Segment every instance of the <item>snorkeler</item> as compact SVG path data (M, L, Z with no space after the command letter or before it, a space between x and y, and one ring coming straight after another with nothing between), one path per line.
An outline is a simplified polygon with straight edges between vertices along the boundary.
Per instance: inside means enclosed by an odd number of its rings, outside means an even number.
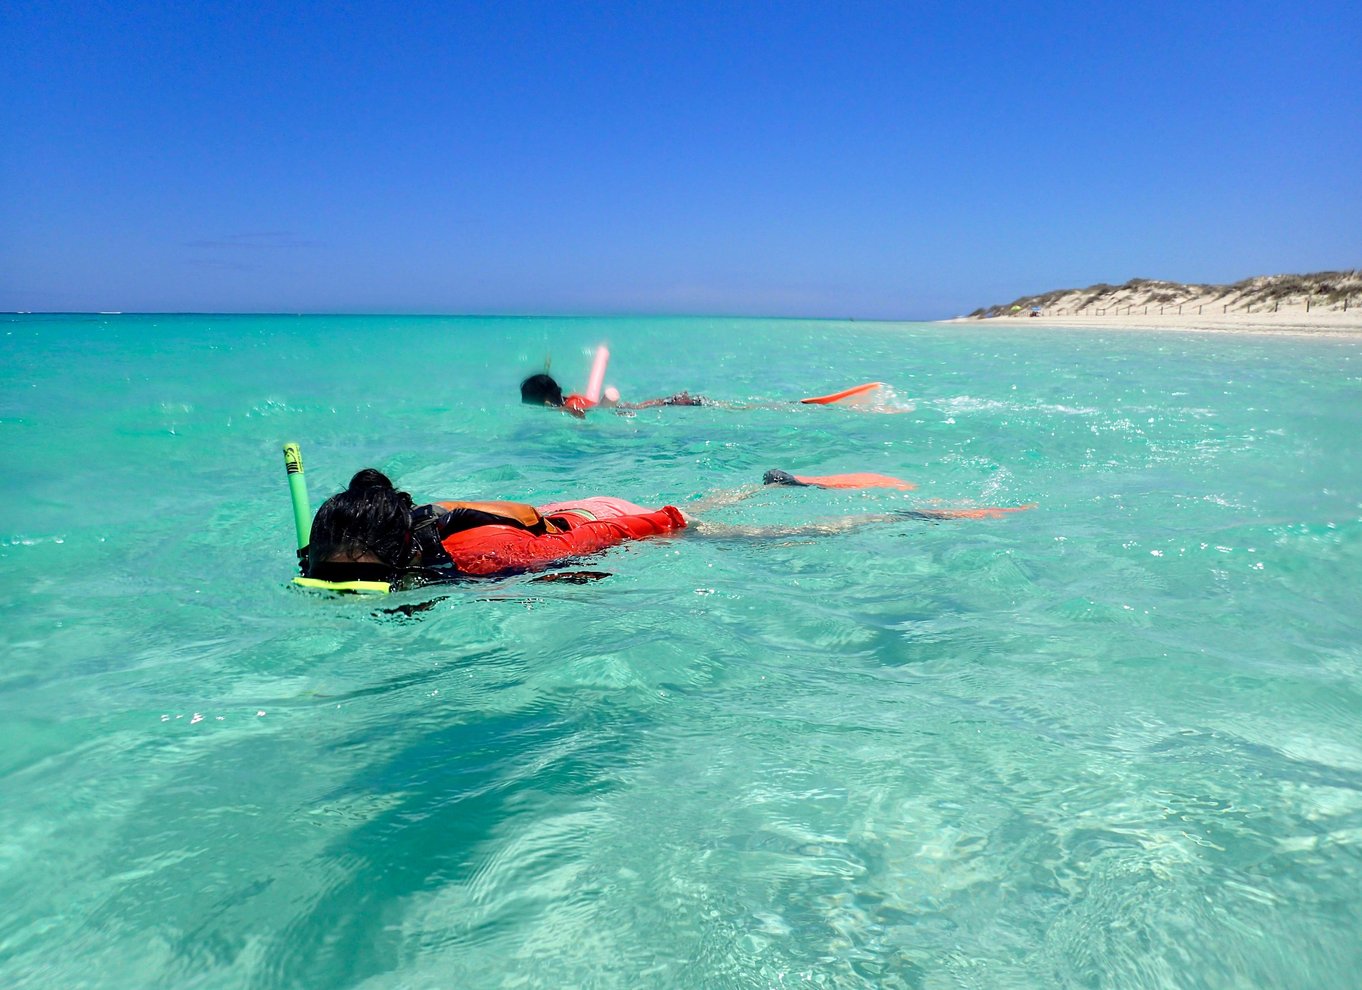
M548 373L536 373L523 380L520 387L522 403L561 409L577 418L584 418L587 411L594 408L615 409L619 415L631 415L632 411L667 406L705 406L736 410L771 409L787 409L794 405L844 406L871 412L900 413L912 411L915 406L900 399L892 387L883 382L868 382L825 395L782 401L752 401L740 403L721 401L683 391L667 396L635 402L621 402L619 392L612 387L603 390L595 402L587 395L574 394L564 395L559 384Z
M584 418L586 411L595 405L587 397L574 393L565 396L559 383L546 373L536 373L525 378L520 385L521 400L523 404L548 406L561 409L578 418ZM718 405L714 401L702 396L693 396L684 391L671 396L629 403L619 401L619 392L609 387L604 392L598 405L604 408L616 408L626 410L649 408L661 406L685 406Z
M593 497L538 506L508 501L439 501L419 506L377 469L365 468L355 474L346 490L326 500L313 519L308 546L298 551L303 577L329 582L380 582L400 586L446 581L461 577L516 573L590 554L626 541L674 533L688 528L719 537L771 537L834 533L866 525L900 520L993 517L1020 509L906 510L874 515L865 514L795 525L751 527L706 523L685 515L673 505L651 510L616 497ZM877 475L800 478L775 470L767 474L764 483L824 487L852 487L838 479L859 478L854 487L912 487L909 483ZM755 486L711 497L704 508L733 504L762 489Z
M675 506L651 510L617 498L595 497L537 507L510 501L439 501L419 506L377 469L367 468L356 473L346 490L325 501L313 520L307 549L298 551L304 576L328 582L373 581L425 583L466 575L479 576L520 571L601 550L624 541L668 533L684 528L688 521Z

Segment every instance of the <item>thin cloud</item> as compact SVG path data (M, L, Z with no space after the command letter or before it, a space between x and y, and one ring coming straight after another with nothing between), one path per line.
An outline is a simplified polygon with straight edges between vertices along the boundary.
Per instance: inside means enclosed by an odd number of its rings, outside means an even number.
M201 249L265 250L288 248L314 248L322 246L321 242L297 237L292 231L264 231L229 234L217 239L204 239L184 242L183 247Z
M215 258L192 258L187 260L188 264L195 267L221 271L246 272L257 272L263 270L264 266L255 263L239 261L232 261Z

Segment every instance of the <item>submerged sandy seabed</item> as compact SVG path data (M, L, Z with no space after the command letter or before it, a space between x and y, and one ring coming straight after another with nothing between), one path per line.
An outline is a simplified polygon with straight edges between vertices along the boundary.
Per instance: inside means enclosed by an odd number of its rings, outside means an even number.
M1362 336L1362 306L1345 311L1306 311L1302 308L1258 313L1235 312L1200 315L1168 313L1164 315L1139 313L1112 315L1054 315L1043 313L1036 317L1023 314L985 318L963 317L939 322L951 324L1014 328L1067 327L1104 330L1139 329L1179 330L1203 332L1256 333L1275 333L1316 336Z

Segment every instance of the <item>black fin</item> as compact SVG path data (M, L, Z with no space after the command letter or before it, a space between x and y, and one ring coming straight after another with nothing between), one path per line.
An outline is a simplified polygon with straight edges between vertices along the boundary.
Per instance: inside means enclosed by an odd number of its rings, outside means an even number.
M763 477L763 484L770 485L774 484L792 486L807 486L806 483L800 481L792 475L785 471L778 469L771 469L766 472Z

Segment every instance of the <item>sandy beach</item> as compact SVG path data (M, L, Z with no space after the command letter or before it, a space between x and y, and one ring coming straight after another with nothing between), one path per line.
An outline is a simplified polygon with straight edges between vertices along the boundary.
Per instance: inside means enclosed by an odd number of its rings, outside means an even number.
M1105 329L1153 329L1245 333L1272 333L1345 336L1362 333L1362 270L1294 275L1256 276L1227 286L1134 279L1120 286L1102 284L1023 297L944 322L994 325L1018 322L1028 325Z

